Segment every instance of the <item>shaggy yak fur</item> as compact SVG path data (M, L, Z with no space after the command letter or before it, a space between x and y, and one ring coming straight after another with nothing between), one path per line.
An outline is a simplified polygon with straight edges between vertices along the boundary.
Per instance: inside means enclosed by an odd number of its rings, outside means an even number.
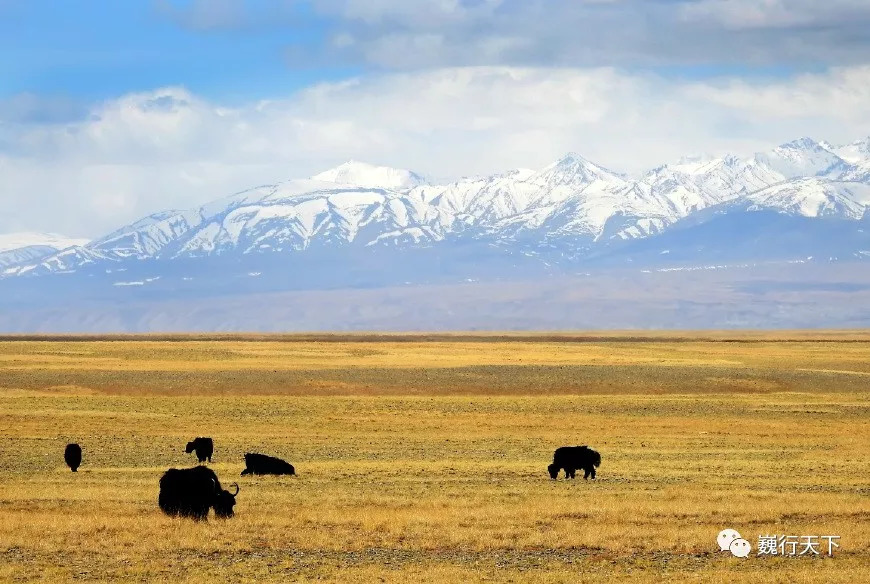
M206 437L197 437L192 441L187 443L185 451L188 454L195 451L198 460L201 464L207 460L211 463L214 450L213 442L212 438Z
M256 475L295 475L295 470L292 464L290 464L281 459L261 454L253 453L248 453L244 455L246 466L241 475L253 474Z
M171 516L189 517L198 520L206 519L210 508L214 508L216 517L227 518L234 516L235 497L239 491L238 485L234 483L235 493L223 489L215 472L203 465L187 469L178 469L172 468L166 471L159 482L160 488L158 503L163 512Z
M73 472L77 472L78 467L81 465L82 457L82 448L77 444L73 443L66 446L64 454L64 460Z
M596 473L596 467L600 466L601 458L598 452L584 445L582 446L568 446L557 448L554 453L553 463L548 466L548 471L551 478L556 480L560 470L564 469L566 478L574 478L577 469L584 469L584 479L590 478L595 479Z

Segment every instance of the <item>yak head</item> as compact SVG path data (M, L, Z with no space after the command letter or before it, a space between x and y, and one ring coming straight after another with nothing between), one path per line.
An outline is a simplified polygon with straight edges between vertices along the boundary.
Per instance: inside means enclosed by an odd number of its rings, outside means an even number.
M195 447L196 446L194 441L189 441L186 445L185 453L189 454L194 451Z
M231 493L230 491L221 489L219 485L215 482L215 496L213 505L216 516L222 518L231 518L234 514L233 508L237 502L235 498L240 489L237 483L232 483L235 488L235 492Z
M548 471L551 478L552 479L557 479L559 473L560 467L559 467L555 464L550 464L548 467Z

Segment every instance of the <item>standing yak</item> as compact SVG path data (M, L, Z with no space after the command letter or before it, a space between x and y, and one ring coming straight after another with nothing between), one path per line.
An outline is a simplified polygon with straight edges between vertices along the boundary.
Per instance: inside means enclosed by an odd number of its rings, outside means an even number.
M246 467L241 474L243 476L248 474L261 475L295 475L295 470L292 464L290 464L281 459L261 454L253 453L248 453L244 455Z
M77 472L78 467L81 465L82 457L82 449L77 443L71 443L66 446L64 454L64 460L73 472Z
M553 463L548 466L548 471L551 478L556 480L560 470L565 469L566 478L574 478L576 469L584 469L584 479L590 478L595 479L596 473L596 467L600 466L601 458L599 453L585 445L581 446L572 446L560 447L555 450L553 459Z
M211 463L214 450L213 440L209 437L198 437L187 443L185 451L188 454L195 451L198 460L201 464L207 460Z
M215 472L206 467L198 466L188 469L178 469L172 468L166 471L159 482L160 488L158 503L163 512L171 516L189 517L198 520L206 519L210 508L214 508L216 517L227 518L234 516L235 497L239 491L238 484L234 483L235 493L223 489Z

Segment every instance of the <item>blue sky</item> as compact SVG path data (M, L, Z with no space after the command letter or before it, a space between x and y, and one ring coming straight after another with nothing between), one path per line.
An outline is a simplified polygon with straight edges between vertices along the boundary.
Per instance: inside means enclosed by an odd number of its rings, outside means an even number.
M0 10L0 66L4 80L0 90L5 97L25 92L88 101L164 86L183 85L202 95L237 100L287 93L318 81L345 77L356 72L348 66L290 67L286 57L287 48L296 45L311 46L319 42L324 32L320 19L308 15L301 27L258 25L254 28L198 30L184 26L171 11L171 5L141 0L30 0L10 4Z
M691 153L748 153L805 135L838 143L870 135L870 2L864 0L366 0L0 0L0 200L9 211L0 216L0 232L35 230L94 236L159 209L190 207L253 185L311 175L350 158L407 168L441 179L544 165L570 150L617 170L636 173Z

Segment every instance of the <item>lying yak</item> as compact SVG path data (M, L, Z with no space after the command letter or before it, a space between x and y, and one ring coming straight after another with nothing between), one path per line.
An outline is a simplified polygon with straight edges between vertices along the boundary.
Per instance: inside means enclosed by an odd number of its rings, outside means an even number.
M243 476L248 474L259 475L295 475L295 470L292 464L290 464L281 459L261 454L253 453L248 453L244 455L246 467L241 474Z
M548 471L552 479L557 479L560 470L565 469L566 478L574 478L576 469L584 469L584 479L590 478L595 479L596 473L595 467L600 466L601 458L598 452L584 445L582 446L572 446L560 447L555 450L553 459L553 463L548 466Z
M77 472L78 467L81 465L82 457L82 449L78 444L74 443L66 445L64 455L64 460L73 472Z
M171 516L189 517L198 520L206 519L210 508L214 508L216 517L227 518L234 516L235 498L239 491L238 484L234 483L235 489L233 493L223 489L215 472L203 465L187 469L178 469L172 468L166 471L159 482L160 488L158 503L163 512Z
M198 460L201 464L207 460L211 463L212 457L214 451L214 447L212 438L206 437L198 437L187 443L185 451L188 454L195 451Z

